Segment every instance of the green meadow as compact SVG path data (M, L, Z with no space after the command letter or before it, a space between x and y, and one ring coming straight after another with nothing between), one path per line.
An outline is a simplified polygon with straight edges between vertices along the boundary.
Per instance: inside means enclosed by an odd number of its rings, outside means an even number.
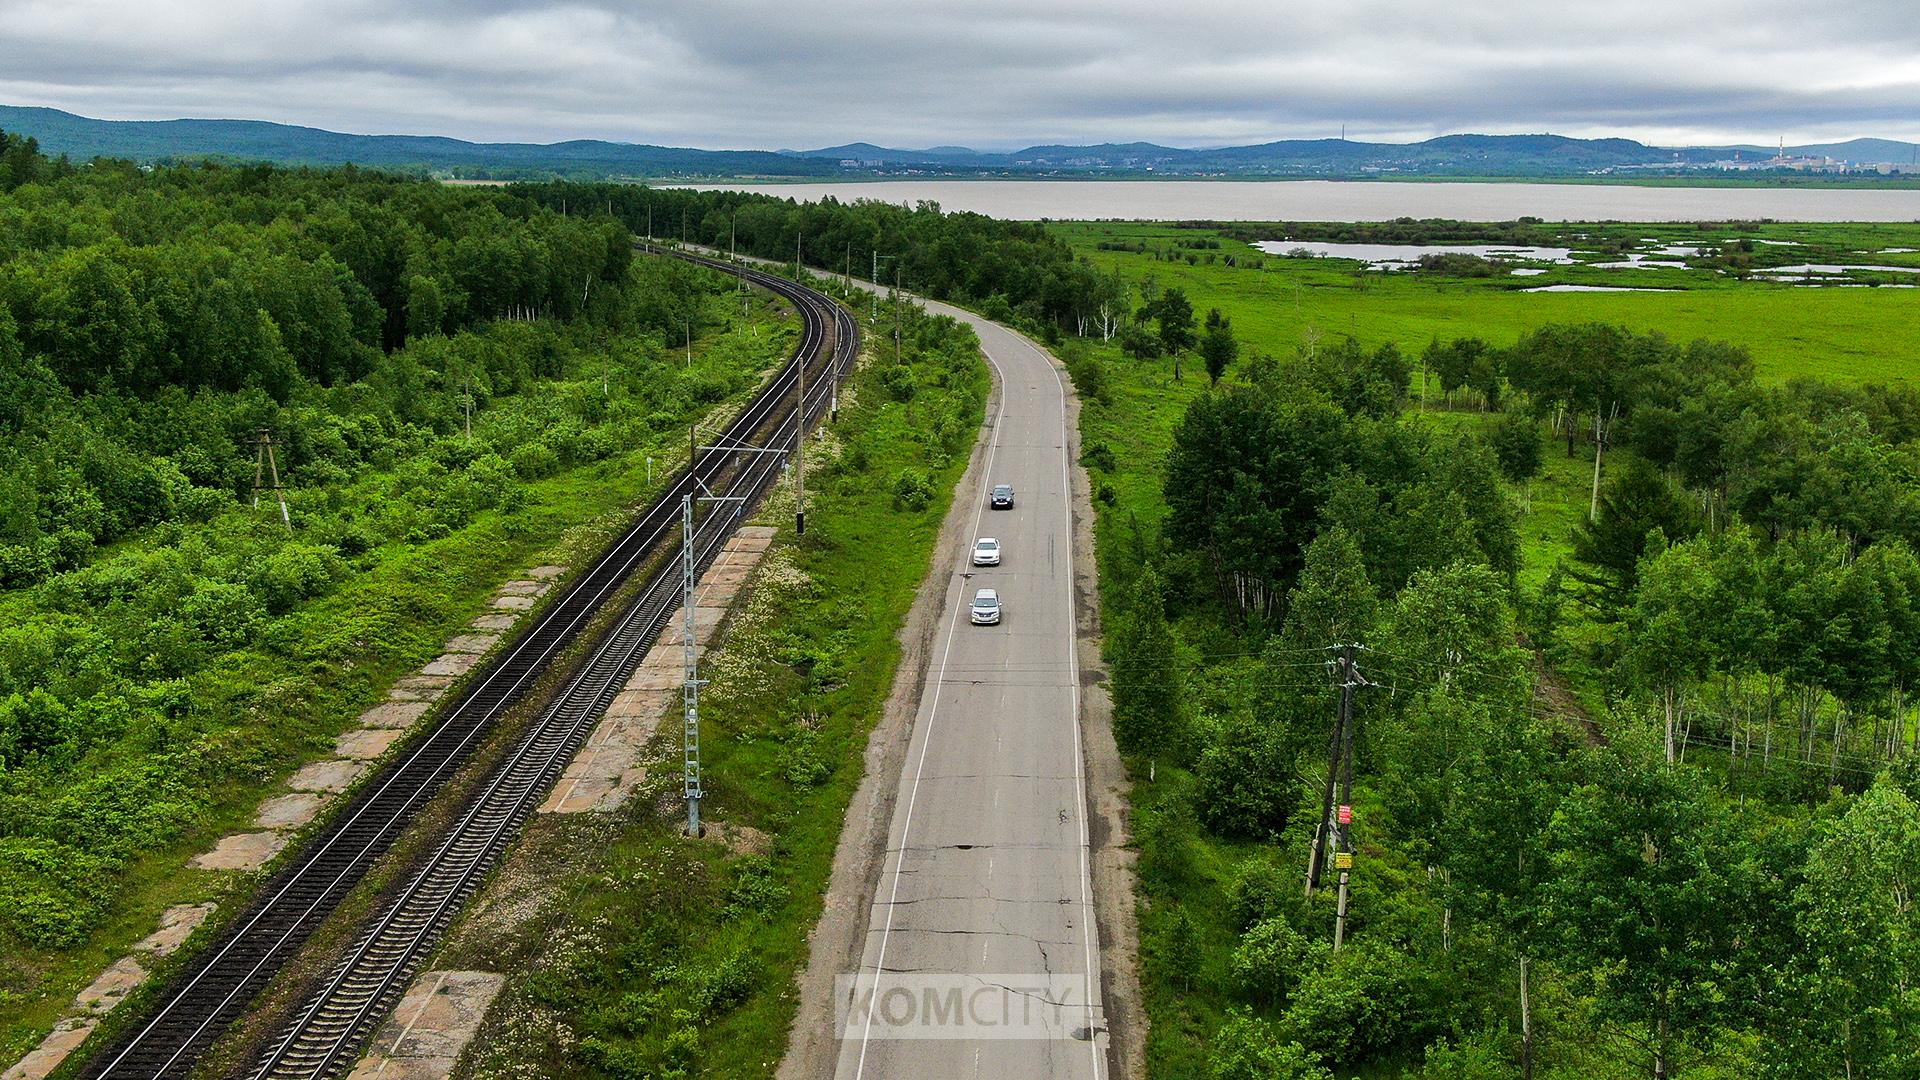
M1681 340L1706 337L1737 343L1751 351L1763 382L1808 377L1855 382L1896 382L1920 378L1920 290L1882 287L1806 287L1735 278L1717 269L1600 269L1583 265L1554 267L1535 277L1455 278L1422 273L1369 271L1359 262L1328 258L1293 258L1266 254L1215 229L1165 224L1062 223L1052 227L1095 265L1137 286L1146 281L1184 289L1201 315L1215 306L1230 318L1245 349L1285 358L1311 341L1349 335L1369 347L1393 341L1415 355L1433 338L1478 337L1503 346L1543 323L1604 321ZM1755 266L1832 262L1915 265L1913 253L1878 254L1887 247L1920 248L1920 225L1767 225L1740 237L1777 242L1756 247ZM1564 244L1620 245L1645 238L1673 244L1724 243L1731 234L1688 226L1635 225L1585 228L1586 240L1568 238ZM1520 289L1553 284L1661 289L1655 292L1529 293ZM1102 242L1146 246L1146 252L1101 249ZM1289 235L1276 225L1273 237Z

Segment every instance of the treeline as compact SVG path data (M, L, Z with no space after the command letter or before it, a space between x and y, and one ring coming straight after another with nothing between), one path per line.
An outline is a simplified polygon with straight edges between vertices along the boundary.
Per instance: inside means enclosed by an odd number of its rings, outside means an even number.
M7 135L1 155L17 184L0 202L0 429L0 583L21 584L78 564L94 546L156 522L203 517L251 485L257 429L277 430L283 470L349 470L413 427L445 427L459 411L455 398L513 394L531 378L553 375L562 346L544 326L593 325L602 333L650 332L679 341L698 327L695 275L651 268L634 278L631 248L617 222L566 217L494 189L456 189L347 170L323 172L205 166L144 170L105 160L74 170L30 153L31 142Z
M1063 332L1088 334L1104 305L1113 310L1125 301L1125 289L1112 276L1099 273L1041 223L999 220L972 212L942 212L936 203L923 201L910 208L877 200L800 202L757 193L652 189L620 184L553 184L510 188L514 194L553 209L569 207L612 214L637 234L687 241L779 261L794 262L864 278L874 274L877 255L879 280L931 298L968 304L999 320L1017 323L1054 341Z
M1324 529L1341 529L1356 543L1373 580L1395 590L1419 572L1471 557L1509 579L1519 566L1513 513L1500 486L1496 459L1483 443L1470 437L1440 438L1396 415L1406 375L1404 362L1391 347L1369 354L1350 344L1302 360L1296 368L1267 370L1255 384L1228 387L1196 400L1175 430L1166 466L1164 533L1182 580L1207 581L1235 609L1269 621L1285 616L1281 602L1298 578L1308 549Z
M1524 217L1511 222L1473 222L1403 217L1389 221L1371 222L1282 222L1269 225L1227 223L1217 226L1221 235L1247 243L1276 239L1311 240L1346 243L1408 244L1420 245L1445 243L1532 246L1557 243L1557 234L1537 218ZM1210 224L1198 227L1216 228Z

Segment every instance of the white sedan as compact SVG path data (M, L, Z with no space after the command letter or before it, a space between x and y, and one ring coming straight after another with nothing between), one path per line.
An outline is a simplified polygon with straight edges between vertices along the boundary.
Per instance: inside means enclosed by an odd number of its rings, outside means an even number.
M1000 542L995 538L987 537L977 539L972 552L971 561L973 566L999 566L1001 561Z
M997 625L1001 620L1001 606L996 591L991 589L982 589L977 591L970 609L970 622L975 625Z

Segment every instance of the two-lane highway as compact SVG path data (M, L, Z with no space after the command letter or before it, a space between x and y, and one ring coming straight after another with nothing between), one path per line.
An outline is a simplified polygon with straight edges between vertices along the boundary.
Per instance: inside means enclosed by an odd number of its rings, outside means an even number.
M986 474L963 486L976 523L963 544L937 555L934 580L945 585L942 619L901 775L878 885L874 892L857 983L841 994L845 1012L835 1076L860 1080L986 1076L1002 1079L1103 1077L1107 1042L1100 995L1099 949L1091 883L1085 761L1079 724L1067 390L1056 365L1026 338L960 309L929 302L928 309L971 325L995 371L1000 393L991 414ZM977 588L996 588L1005 607L1001 626L970 626L968 608ZM1003 548L1000 567L971 567L972 540L997 536ZM986 491L999 482L1016 487L1014 509L990 510ZM956 1017L949 1007L957 1000L968 1011Z

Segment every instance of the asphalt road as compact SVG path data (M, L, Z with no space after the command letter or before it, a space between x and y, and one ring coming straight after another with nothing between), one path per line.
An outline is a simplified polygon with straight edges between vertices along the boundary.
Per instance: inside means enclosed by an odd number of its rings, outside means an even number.
M860 972L870 983L840 994L847 1011L834 1075L857 1080L933 1077L1100 1078L1105 1071L1107 1037L1100 1002L1099 945L1094 917L1076 656L1066 399L1063 377L1030 342L997 324L943 304L927 307L972 325L994 369L1002 393L989 421L991 444L981 485L962 489L977 500L973 532L958 549L939 552L928 588L945 588L942 620L901 776L881 874L869 915ZM997 588L1005 611L1000 626L970 626L967 612L976 588ZM981 535L1001 540L1002 565L990 569L969 566L971 540ZM998 483L1014 484L1018 496L1013 510L990 510L985 492Z

